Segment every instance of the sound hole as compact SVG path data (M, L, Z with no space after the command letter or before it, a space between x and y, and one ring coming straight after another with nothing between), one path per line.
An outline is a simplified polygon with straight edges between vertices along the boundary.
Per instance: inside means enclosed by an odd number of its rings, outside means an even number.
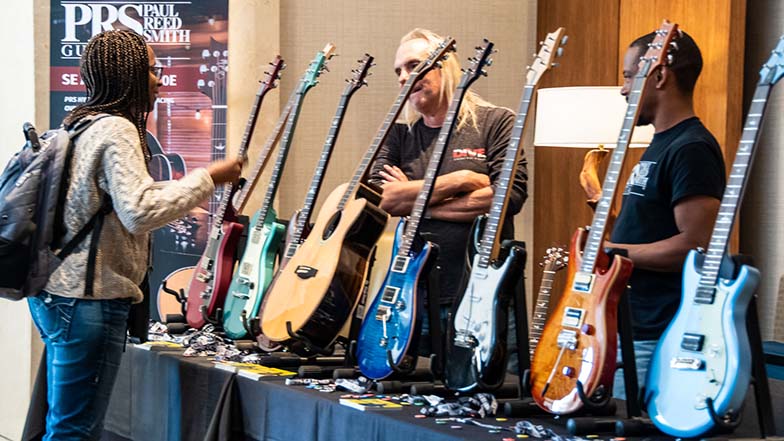
M343 212L339 211L332 216L323 232L322 239L327 240L333 234L339 223Z

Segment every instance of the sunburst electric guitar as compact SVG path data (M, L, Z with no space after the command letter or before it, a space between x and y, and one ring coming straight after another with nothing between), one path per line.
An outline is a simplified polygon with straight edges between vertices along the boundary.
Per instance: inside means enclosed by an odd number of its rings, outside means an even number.
M598 201L590 231L580 228L572 236L566 286L557 306L548 319L533 358L531 369L532 397L541 408L554 414L568 414L582 408L587 399L597 403L604 402L611 393L616 363L617 325L618 300L625 290L632 271L632 263L630 259L616 254L610 259L603 249L604 234L623 162L638 116L648 74L654 69L667 63L672 41L677 32L677 25L665 21L639 64L639 70L632 82L625 118L602 187L602 194Z
M485 39L483 45L478 47L475 57L471 58L471 65L465 71L452 99L432 152L422 185L409 216L402 219L398 225L393 246L393 256L383 284L367 311L358 336L356 357L360 371L366 376L376 380L385 378L394 372L408 372L416 366L418 339L421 329L422 302L427 294L427 283L430 270L437 257L437 246L430 242L423 240L418 231L442 164L443 156L457 122L460 106L469 87L482 75L486 75L485 67L492 63L490 58L494 44Z
M276 213L272 206L279 184L291 144L303 101L308 91L317 85L320 74L325 70L327 61L334 55L334 45L328 44L323 50L318 52L300 81L290 105L286 124L263 203L250 220L247 244L229 286L223 310L223 328L227 336L234 339L239 339L247 336L249 328L248 319L257 315L262 297L274 274L274 268L280 245L284 235L285 226L278 221Z
M359 299L368 271L370 255L385 226L388 215L377 206L380 199L380 193L369 185L360 184L400 112L414 85L421 77L435 67L435 63L453 46L455 40L447 39L413 70L350 182L340 186L327 197L309 236L278 275L273 287L267 294L260 315L261 331L269 340L283 342L294 339L303 344L304 351L317 348L326 349L332 345L346 320L350 317Z
M191 328L199 329L209 321L219 321L220 317L216 313L223 305L233 270L235 248L243 227L237 221L237 214L230 206L230 201L234 193L234 184L228 183L223 186L219 205L215 212L209 237L203 254L196 266L187 290L186 321ZM267 92L276 87L276 82L283 65L283 61L278 55L272 63L272 68L262 83L253 106L237 157L245 158L263 100ZM218 264L220 255L226 257Z
M768 61L763 65L722 200L707 252L691 251L685 262L683 274L683 295L679 310L659 341L649 368L644 399L650 418L659 429L674 437L699 437L717 426L718 421L737 420L749 385L752 359L746 327L746 311L760 280L759 272L751 266L741 265L737 268L737 274L721 274L720 268L727 255L729 238L749 176L760 127L772 87L784 74L784 37L782 37Z
M555 275L560 270L565 268L568 262L568 252L560 247L552 247L547 249L542 265L543 269L543 273L538 294L536 299L529 332L529 345L530 357L533 357L534 352L539 343L546 320L549 314L549 309L552 287Z
M477 219L472 237L481 237L478 253L473 256L470 273L464 290L456 300L447 329L444 380L447 387L452 390L467 391L477 388L491 390L501 385L505 376L508 354L506 341L507 337L509 303L515 287L523 276L524 254L519 247L501 247L501 233L509 198L522 152L521 141L530 104L541 76L552 67L554 58L562 52L561 46L566 40L563 27L547 35L526 74L526 82L509 142L507 146L501 171L496 181L496 188L489 213Z

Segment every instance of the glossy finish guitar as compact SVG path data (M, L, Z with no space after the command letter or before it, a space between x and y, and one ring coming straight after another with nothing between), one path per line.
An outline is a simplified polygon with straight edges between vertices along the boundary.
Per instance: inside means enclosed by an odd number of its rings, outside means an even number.
M447 39L425 60L413 70L361 162L351 182L340 186L330 194L324 203L311 233L277 277L274 287L268 291L260 316L262 333L274 341L298 340L305 349L327 349L333 342L358 302L368 271L370 255L385 226L388 215L376 205L380 199L378 192L369 186L360 184L400 112L414 85L453 46L455 40Z
M187 291L188 297L186 308L186 321L191 328L199 329L209 321L216 322L221 319L216 310L223 306L233 270L235 249L243 228L237 221L236 213L229 205L234 193L235 187L230 183L223 186L219 208L216 210L211 230L205 250L196 267ZM272 69L260 88L248 121L241 145L237 156L244 158L257 120L263 98L269 90L273 89L283 66L283 61L278 55L272 63Z
M603 248L604 234L622 165L639 113L639 103L643 100L647 75L656 67L666 64L671 42L677 32L677 26L665 21L648 50L641 59L639 70L632 82L626 115L604 181L590 230L578 229L572 237L566 287L557 306L548 319L533 358L531 369L531 394L536 403L546 411L557 414L568 414L582 408L587 399L600 406L611 394L616 363L617 341L617 305L632 272L632 261L617 254L609 259Z
M740 265L736 275L719 273L723 260L727 259L728 243L748 179L764 113L772 87L784 73L784 37L782 37L768 61L763 65L720 207L707 252L691 251L685 262L683 276L683 299L675 317L660 339L649 368L644 399L650 418L659 429L670 435L678 437L699 437L715 428L718 420L737 420L750 382L752 358L746 324L746 311L759 283L759 272L751 266Z
M427 284L430 270L437 255L437 246L422 239L418 233L420 224L440 170L444 153L457 123L460 107L468 88L482 75L486 75L485 67L491 63L490 56L493 52L493 43L485 39L483 45L479 46L455 91L432 152L422 185L408 219L402 219L397 227L393 249L393 256L384 282L367 311L357 339L357 358L360 371L371 379L382 379L397 371L404 372L411 371L416 363L419 336L421 327L422 303L427 294Z
M456 301L447 330L446 359L444 375L445 385L451 390L468 391L475 389L492 390L502 385L505 376L508 357L507 336L509 303L515 287L523 276L525 253L521 247L501 247L501 233L517 167L522 154L521 140L529 107L539 80L544 73L552 67L554 58L562 52L561 46L566 40L563 27L548 34L526 75L526 81L510 139L505 152L501 171L495 183L496 188L488 215L480 218L474 225L473 237L481 236L478 253L473 256L470 274L465 288Z
M257 315L263 295L274 275L274 268L279 248L285 232L285 226L277 220L276 213L272 206L279 184L291 144L303 101L308 91L317 85L319 76L326 69L326 63L334 54L334 46L329 44L319 52L309 66L295 91L276 161L273 169L262 206L250 220L247 244L231 281L223 310L223 327L228 337L235 339L246 337L250 328L248 320Z
M532 358L535 350L539 343L546 320L549 314L549 309L552 286L556 272L566 267L568 262L568 252L559 247L552 247L547 249L543 264L543 273L539 291L537 295L529 332L529 343L530 357Z

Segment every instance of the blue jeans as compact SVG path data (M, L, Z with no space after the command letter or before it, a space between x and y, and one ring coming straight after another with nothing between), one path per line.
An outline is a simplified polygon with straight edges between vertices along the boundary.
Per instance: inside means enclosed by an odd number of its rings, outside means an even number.
M47 392L48 412L46 418L47 432L43 441L96 440L100 438L103 422L123 351L126 333L126 323L130 307L130 300L87 300L63 297L43 292L37 296L28 299L32 317L46 346Z
M649 365L654 351L659 341L642 340L633 342L638 385L640 389L644 386ZM613 389L613 397L620 399L626 399L624 378L622 369L618 369L615 374ZM619 340L618 347L618 364L622 359L622 355Z

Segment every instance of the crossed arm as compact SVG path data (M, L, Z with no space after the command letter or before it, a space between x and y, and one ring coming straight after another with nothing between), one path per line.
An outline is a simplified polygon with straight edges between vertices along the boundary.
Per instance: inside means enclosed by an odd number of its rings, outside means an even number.
M488 176L468 170L460 170L440 176L436 179L435 186L428 207L430 218L456 222L469 222L480 215L488 212L494 195ZM384 165L384 169L379 173L383 180L383 196L380 207L394 217L407 215L411 212L416 198L423 184L423 180L408 180L407 176L396 166Z

